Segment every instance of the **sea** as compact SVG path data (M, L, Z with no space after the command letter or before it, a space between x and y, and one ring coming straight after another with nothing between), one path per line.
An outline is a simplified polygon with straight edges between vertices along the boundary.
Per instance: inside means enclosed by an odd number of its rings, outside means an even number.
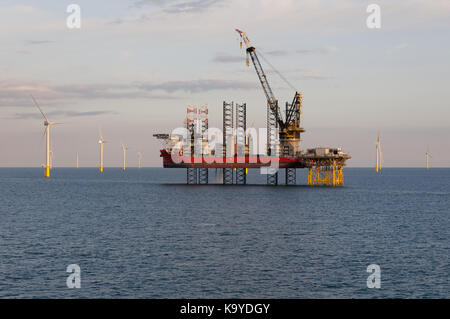
M297 169L297 185L284 186L284 173L280 171L279 186L265 186L266 177L257 170L249 170L247 185L221 185L221 170L209 170L209 185L186 185L186 170L155 168L106 168L101 175L96 168L53 168L51 179L44 179L42 168L0 168L0 298L325 298L450 298L450 168L384 168L377 174L373 168L344 168L344 187L307 187L307 170ZM78 288L73 286L75 274L79 280Z

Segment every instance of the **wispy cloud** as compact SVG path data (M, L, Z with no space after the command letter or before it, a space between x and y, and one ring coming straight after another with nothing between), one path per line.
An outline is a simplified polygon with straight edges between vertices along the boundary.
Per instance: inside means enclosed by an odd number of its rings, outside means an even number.
M303 80L328 80L334 78L333 76L326 75L319 71L320 70L309 69L305 69L302 68L298 69L292 70L297 77Z
M55 43L55 41L47 40L30 40L25 42L27 43L25 44L32 45L39 45Z
M49 85L39 84L31 82L9 81L0 81L0 107L28 107L33 105L30 98L31 93L47 105L59 106L69 104L68 100L72 101L77 100L116 99L142 99L165 100L176 100L184 98L182 95L174 93L195 93L216 90L242 90L255 88L256 84L253 82L213 79L202 79L198 80L155 82L137 82L129 84L115 84L107 83L103 84Z
M159 84L155 84L143 83L139 86L143 89L149 91L162 90L170 93L178 91L182 91L192 93L203 92L215 90L228 90L232 89L237 90L248 89L252 89L256 88L256 84L254 82L250 82L227 80L222 80L211 79L207 80L200 80L178 81L170 81Z
M338 49L335 47L323 47L323 48L305 49L300 49L296 50L296 53L301 54L328 54L336 52Z
M156 94L143 90L136 85L122 84L93 84L55 85L45 84L26 81L0 81L0 107L27 107L33 105L30 98L31 93L46 105L59 106L65 105L75 100L118 99L138 99L142 98L149 99L163 99L167 100L180 99L176 96L167 94Z
M282 50L275 50L271 51L265 52L266 55L273 56L286 56L290 53L288 51Z
M408 47L408 43L401 43L397 44L394 48L394 49L399 50L404 49Z
M134 7L140 8L151 5L161 7L163 12L170 13L192 13L201 12L211 8L223 2L223 0L139 0L134 3Z
M218 53L213 59L212 61L214 62L223 63L233 63L240 62L244 61L244 57L235 55L231 55L226 53Z
M87 111L83 112L71 111L53 111L46 114L47 118L63 117L61 118L85 117L89 117L103 115L114 115L118 112L106 111ZM15 113L11 119L41 119L42 115L37 112L32 113L30 112L25 112L21 113Z

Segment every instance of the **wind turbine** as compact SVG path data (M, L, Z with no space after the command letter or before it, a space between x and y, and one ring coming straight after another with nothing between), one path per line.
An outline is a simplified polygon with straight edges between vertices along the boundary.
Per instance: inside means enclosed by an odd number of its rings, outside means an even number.
M378 130L378 134L377 141L374 142L374 143L376 146L376 166L375 168L376 172L380 172L378 171L381 170L382 155L380 137L380 133Z
M122 143L123 159L123 171L125 171L126 167L126 152L128 148L125 148L127 147L123 144Z
M50 127L53 125L63 124L64 123L56 122L51 122L49 121L37 102L33 95L30 95L35 105L38 109L42 115L44 119L45 132L46 138L46 163L44 167L44 175L45 179L50 177L51 161L51 153L53 153L50 149Z
M138 160L138 168L141 168L141 166L142 152L140 151L137 152Z
M100 166L99 168L101 174L103 171L103 147L105 142L106 142L103 138L102 132L100 128L99 131L99 139L98 143L100 144Z
M77 151L76 154L76 168L79 168L79 155Z
M427 152L425 153L426 157L426 168L428 171L429 167L429 158L432 157L430 153L429 154L428 146L427 148Z

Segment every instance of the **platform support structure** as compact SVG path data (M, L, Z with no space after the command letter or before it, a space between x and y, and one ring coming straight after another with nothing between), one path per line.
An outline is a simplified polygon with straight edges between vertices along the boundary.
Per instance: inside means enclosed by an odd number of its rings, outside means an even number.
M236 153L237 157L245 158L246 140L246 103L240 104L236 104ZM236 168L236 184L245 185L246 183L246 172L247 172L246 168Z
M197 176L197 168L187 168L187 184L198 184Z
M204 141L208 139L205 136L206 132L208 129L208 105L206 104L204 105L200 105L198 109L198 118L200 127L201 135L201 139L200 137L201 144L200 149L202 149ZM209 180L208 168L199 168L198 171L198 183L201 184L208 184ZM201 156L203 153L203 151L201 151Z
M342 166L338 166L334 163L330 166L315 166L309 168L308 177L308 186L319 186L321 185L326 186L339 187L344 185L344 179L343 168Z
M277 131L278 125L278 101L275 105L275 110L271 110L269 102L267 105L267 156L278 156L279 151L278 148L278 129ZM267 174L267 185L278 185L278 170L271 174Z
M286 168L285 171L285 177L286 177L285 181L286 185L296 185L296 168Z
M234 144L235 144L233 131L234 125L234 102L228 103L224 101L223 104L223 151L224 157L233 157L235 152L234 151ZM234 183L234 172L233 168L223 168L223 183L228 185Z
M195 130L195 126L197 119L198 111L196 105L187 105L186 126L188 132L188 136L189 142L185 144L183 152L186 156L191 156L194 152ZM187 168L187 184L198 184L198 168Z

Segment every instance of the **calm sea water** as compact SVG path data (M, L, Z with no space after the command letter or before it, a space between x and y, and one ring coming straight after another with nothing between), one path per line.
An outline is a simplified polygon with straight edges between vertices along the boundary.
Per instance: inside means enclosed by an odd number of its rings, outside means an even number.
M149 168L121 170L117 168L106 168L102 176L94 169L74 169L54 168L51 180L44 180L42 168L0 169L0 298L110 298L383 298L450 298L450 244L450 169L385 169L378 175L371 169L345 168L345 188L311 188L299 185L271 187L263 185L264 179L256 171L250 172L249 181L253 185L241 186L206 185L202 186L185 186L186 170ZM66 285L66 266L77 263L81 268L81 289L68 289ZM368 264L378 264L381 268L381 289L367 289ZM306 184L306 171L297 170L298 183ZM216 171L210 171L210 180L214 181Z

